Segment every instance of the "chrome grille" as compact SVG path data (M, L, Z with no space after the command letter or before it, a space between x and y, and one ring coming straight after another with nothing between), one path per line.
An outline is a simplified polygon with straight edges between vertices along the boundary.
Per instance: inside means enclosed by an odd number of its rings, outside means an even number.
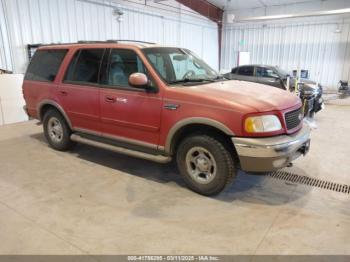
M299 119L299 115L303 112L301 112L302 110L303 109L299 108L298 109L285 113L285 119L286 125L288 130L290 130L297 127L300 123L302 120L303 119Z

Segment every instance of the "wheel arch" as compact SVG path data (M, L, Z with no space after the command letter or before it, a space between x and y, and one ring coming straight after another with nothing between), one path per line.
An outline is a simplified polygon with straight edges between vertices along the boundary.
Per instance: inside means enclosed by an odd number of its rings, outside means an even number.
M228 137L234 136L234 134L231 129L230 129L225 125L215 120L207 118L197 117L192 118L187 118L182 120L178 122L172 127L168 133L166 140L165 147L164 149L166 153L172 155L174 152L178 143L185 134L189 132L195 132L194 130L197 128L202 128L202 130L210 130L219 133Z
M72 124L63 108L56 102L52 100L45 99L39 103L37 110L38 114L38 117L40 121L43 121L43 118L46 111L51 108L55 109L58 111L58 113L59 111L66 121L70 129L72 129Z

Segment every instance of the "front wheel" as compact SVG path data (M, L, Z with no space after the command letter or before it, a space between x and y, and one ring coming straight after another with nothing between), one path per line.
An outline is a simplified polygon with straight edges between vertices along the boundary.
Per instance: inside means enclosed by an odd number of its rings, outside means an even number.
M231 155L222 142L208 135L196 135L184 139L180 144L177 151L177 162L179 170L189 188L200 194L208 196L220 193L226 186L230 184L236 175L234 163Z

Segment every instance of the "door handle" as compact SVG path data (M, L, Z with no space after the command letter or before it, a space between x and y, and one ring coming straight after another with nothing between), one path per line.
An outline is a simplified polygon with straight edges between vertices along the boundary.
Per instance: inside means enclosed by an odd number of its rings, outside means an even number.
M127 99L126 98L122 98L118 97L116 100L117 102L126 103L127 103Z
M110 103L114 103L116 100L114 97L106 96L105 99L106 102Z
M60 91L59 93L63 96L67 96L69 94L65 91Z

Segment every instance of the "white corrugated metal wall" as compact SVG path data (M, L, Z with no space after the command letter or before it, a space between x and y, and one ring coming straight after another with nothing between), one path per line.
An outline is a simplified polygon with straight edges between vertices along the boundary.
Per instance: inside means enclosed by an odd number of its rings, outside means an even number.
M0 69L12 70L12 65L10 48L9 43L10 43L9 38L7 27L7 22L4 10L2 1L0 1Z
M129 39L157 42L157 43L190 48L205 59L214 68L218 69L218 43L217 39L218 33L216 24L202 17L185 14L182 10L187 10L183 5L178 13L163 11L146 7L126 5L126 1L92 0L0 0L2 8L0 9L1 41L8 32L10 37L5 39L10 49L1 51L1 65L8 69L12 69L16 72L24 73L27 63L26 44L69 42L74 42L81 40ZM113 9L117 6L124 10L123 21L119 23L113 13ZM2 17L7 18L7 33L3 29ZM170 0L166 2L175 6L181 6L177 2ZM4 59L12 57L12 61ZM3 9L5 16L1 15Z
M163 1L159 4L151 2L153 6L159 6L159 8L145 6L138 4L132 4L128 1L116 0L0 0L0 67L18 73L24 73L28 62L27 45L42 43L46 44L55 43L75 42L79 40L93 40L124 39L150 41L168 45L186 47L191 49L206 60L214 68L218 69L218 29L215 23L197 14L173 0ZM0 124L22 121L27 117L22 109L24 104L20 81L15 81L16 85L10 86L4 79L4 74L0 82ZM124 11L123 21L119 22L113 14L114 7L118 7ZM22 75L6 75L10 78L21 79ZM11 97L3 95L10 93Z
M223 33L223 44L221 66L222 69L229 70L237 65L237 56L239 51L248 51L251 55L251 63L256 64L260 64L277 65L289 71L299 68L309 70L310 78L320 82L327 88L335 88L340 79L346 79L350 80L350 49L349 42L350 24L349 20L330 20L319 18L319 21L301 22L294 21L282 23L250 24L243 24L235 26L231 25L226 25ZM336 32L337 27L341 32Z

